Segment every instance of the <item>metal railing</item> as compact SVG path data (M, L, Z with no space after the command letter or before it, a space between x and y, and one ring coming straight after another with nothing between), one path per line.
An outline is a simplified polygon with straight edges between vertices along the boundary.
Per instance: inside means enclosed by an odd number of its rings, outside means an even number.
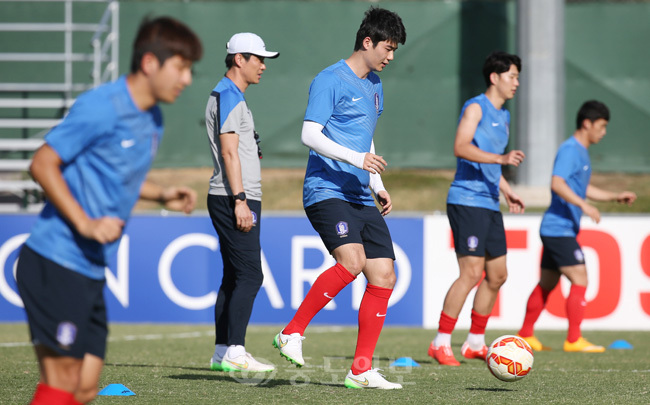
M0 0L0 7L8 3L51 3L63 3L63 22L8 22L0 23L0 32L63 33L63 52L30 52L28 48L23 52L0 52L0 63L5 62L35 63L54 62L63 64L63 77L46 79L49 83L27 82L29 83L0 82L0 110L21 109L22 118L15 118L15 112L0 117L0 131L7 130L20 131L22 135L9 139L0 136L0 205L5 206L7 202L15 201L6 194L20 197L19 205L24 209L29 205L40 200L40 187L34 182L28 179L26 173L29 167L31 154L43 143L42 137L49 128L56 125L73 104L78 93L99 85L104 82L118 79L119 35L119 4L117 0ZM97 7L97 11L104 13L98 23L75 23L73 11L78 12L78 8L73 8L74 3L105 3L107 8ZM60 111L50 118L30 118L30 112L39 109L52 109ZM79 51L79 35L87 35L91 48L86 51ZM80 63L85 63L85 69L91 62L91 68L86 80L80 79L79 71ZM9 94L4 98L2 93L20 93L18 98ZM73 47L73 35L77 46L77 53ZM5 77L0 76L0 81L8 79Z
M11 32L64 32L64 51L60 53L24 52L0 53L0 62L64 62L64 76L62 82L56 83L0 83L0 91L9 92L63 92L66 99L73 99L73 92L79 92L98 85L108 80L115 80L118 76L119 38L119 2L115 0L0 0L0 3L18 2L25 3L64 3L64 22L35 23L31 22L20 22L0 23L0 31ZM108 3L101 19L98 24L82 23L74 23L73 18L73 3ZM93 83L73 83L73 67L75 62L92 62L93 66L90 75ZM73 36L74 32L89 32L94 33L90 42L93 51L86 53L73 51Z

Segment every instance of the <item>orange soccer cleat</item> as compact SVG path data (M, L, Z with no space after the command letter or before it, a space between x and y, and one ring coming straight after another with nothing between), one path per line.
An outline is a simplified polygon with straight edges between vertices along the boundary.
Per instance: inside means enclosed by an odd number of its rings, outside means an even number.
M480 359L484 361L486 360L487 353L488 349L485 344L480 350L476 351L471 349L468 342L465 342L461 348L461 353L465 358L470 359Z
M450 346L445 346L435 347L432 341L428 350L428 355L438 361L440 365L455 366L460 366L460 364L455 358L452 350Z

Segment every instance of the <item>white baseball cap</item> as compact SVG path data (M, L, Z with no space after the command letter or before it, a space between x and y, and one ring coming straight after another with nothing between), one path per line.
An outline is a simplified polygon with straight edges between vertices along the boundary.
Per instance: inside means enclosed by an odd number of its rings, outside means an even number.
M227 54L248 53L267 58L275 58L279 56L279 52L275 52L267 51L263 40L256 34L246 32L248 33L238 33L233 35L227 43Z

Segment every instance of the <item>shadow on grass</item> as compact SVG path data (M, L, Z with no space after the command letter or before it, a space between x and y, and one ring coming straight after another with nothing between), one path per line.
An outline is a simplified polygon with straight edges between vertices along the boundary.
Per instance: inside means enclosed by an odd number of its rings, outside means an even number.
M500 388L480 388L468 387L470 388L466 388L466 390L471 391L493 392L509 392L516 391L512 389Z
M342 383L328 383L317 381L305 380L301 378L293 379L281 379L275 378L275 373L256 373L256 377L248 378L239 373L199 374L185 374L171 375L166 378L181 380L212 381L232 382L262 388L271 388L279 386L296 386L313 385L337 387L345 388ZM257 378L257 376L262 376L262 378Z

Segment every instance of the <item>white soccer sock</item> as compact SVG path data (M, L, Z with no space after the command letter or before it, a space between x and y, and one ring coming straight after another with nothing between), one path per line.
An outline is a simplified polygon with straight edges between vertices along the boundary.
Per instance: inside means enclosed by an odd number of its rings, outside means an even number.
M469 345L470 349L477 351L481 349L485 344L485 338L484 334L477 334L469 333L466 341Z
M447 346L451 346L451 334L443 333L438 333L433 341L435 347Z
M245 347L241 345L230 345L227 350L226 355L228 358L233 359L246 354Z

